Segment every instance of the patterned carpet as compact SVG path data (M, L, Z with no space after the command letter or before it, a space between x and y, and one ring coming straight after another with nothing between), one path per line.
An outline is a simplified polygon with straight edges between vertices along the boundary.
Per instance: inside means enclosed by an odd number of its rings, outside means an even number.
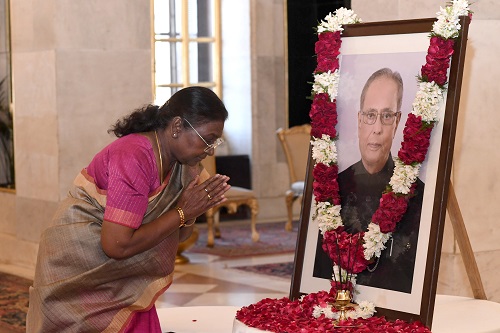
M29 293L29 287L32 283L32 281L0 272L0 327L7 328L14 331L25 332L26 328L25 326L26 314L28 309Z
M282 278L291 279L293 272L294 262L286 262L284 263L276 263L257 265L249 266L233 267L236 269L254 273L267 275L280 277Z
M195 245L187 250L186 253L201 253L210 254L233 258L250 256L292 253L295 251L298 227L298 222L294 222L292 231L284 231L285 222L275 223L257 223L257 230L260 234L260 238L258 242L251 241L251 231L249 223L243 224L228 224L222 221L220 225L221 238L216 238L214 248L207 247L207 232L206 225L201 224L198 228L199 232L199 238Z

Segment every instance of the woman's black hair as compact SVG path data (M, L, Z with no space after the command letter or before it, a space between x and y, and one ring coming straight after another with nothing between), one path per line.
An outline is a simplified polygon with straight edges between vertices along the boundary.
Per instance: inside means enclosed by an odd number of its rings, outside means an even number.
M167 127L173 118L177 116L187 120L194 126L204 123L214 121L224 121L228 118L228 113L223 103L215 93L211 89L197 86L182 89L172 95L170 99L161 107L151 104L136 110L116 122L107 132L114 133L118 138L132 133L149 132ZM183 124L186 128L189 125Z

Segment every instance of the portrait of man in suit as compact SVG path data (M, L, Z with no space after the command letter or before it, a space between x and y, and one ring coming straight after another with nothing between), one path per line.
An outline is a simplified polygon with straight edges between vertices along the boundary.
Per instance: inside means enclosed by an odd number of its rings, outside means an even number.
M359 110L356 114L357 118L357 138L361 159L338 174L339 193L341 198L341 217L347 232L354 233L365 231L379 205L379 201L393 174L394 166L391 150L397 129L400 124L403 93L403 81L399 73L388 68L382 68L374 72L365 82L359 100ZM420 219L424 188L424 183L418 178L414 195L409 201L407 211L393 233L381 255L365 270L356 276L357 284L407 293L411 293ZM322 236L319 235L314 264L313 277L332 279L333 263L322 247Z

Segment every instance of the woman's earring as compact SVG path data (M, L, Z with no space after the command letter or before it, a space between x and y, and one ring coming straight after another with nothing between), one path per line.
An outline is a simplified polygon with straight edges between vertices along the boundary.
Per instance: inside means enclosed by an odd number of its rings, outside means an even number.
M177 133L173 133L173 137L176 138L177 137Z

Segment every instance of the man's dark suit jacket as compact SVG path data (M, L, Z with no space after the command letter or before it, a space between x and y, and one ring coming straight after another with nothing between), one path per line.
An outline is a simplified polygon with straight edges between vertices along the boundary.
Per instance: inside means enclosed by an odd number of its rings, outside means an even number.
M422 204L424 188L424 183L418 178L414 197L409 200L408 209L392 234L392 239L387 240L386 249L382 251L378 264L373 272L366 270L358 274L356 279L357 284L407 293L411 292ZM341 213L342 220L347 232L353 233L366 230L373 214L378 207L380 199L393 174L394 162L390 156L384 168L376 174L369 174L364 167L361 160L339 174L338 179L342 206ZM313 276L328 279L332 279L333 264L331 259L322 248L322 236L320 233L317 245ZM370 270L376 266L376 257L375 262L369 266Z

